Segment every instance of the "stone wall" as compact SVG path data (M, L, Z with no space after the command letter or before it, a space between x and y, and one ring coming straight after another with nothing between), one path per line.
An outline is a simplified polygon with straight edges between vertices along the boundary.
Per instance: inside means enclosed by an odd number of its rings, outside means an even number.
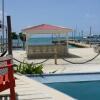
M63 45L60 44L56 45L28 45L27 52L27 57L30 58L54 58L54 55L57 54L57 57L66 56L68 54L68 50L66 45Z

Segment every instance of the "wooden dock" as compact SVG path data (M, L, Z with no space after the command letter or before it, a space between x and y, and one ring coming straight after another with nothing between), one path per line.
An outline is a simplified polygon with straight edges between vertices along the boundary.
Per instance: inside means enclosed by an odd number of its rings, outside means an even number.
M82 48L90 48L91 46L89 44L85 44L80 42L70 41L68 41L68 45L69 44Z
M17 75L16 73L15 77L17 78L16 81L16 86L15 90L16 92L16 96L17 100L76 100L71 97L60 92L45 85L38 82L27 77L23 75ZM9 96L9 91L7 91L9 90L5 91L1 93L0 92L0 97L3 96ZM8 99L7 99L5 100L10 100ZM1 98L0 100L2 100Z

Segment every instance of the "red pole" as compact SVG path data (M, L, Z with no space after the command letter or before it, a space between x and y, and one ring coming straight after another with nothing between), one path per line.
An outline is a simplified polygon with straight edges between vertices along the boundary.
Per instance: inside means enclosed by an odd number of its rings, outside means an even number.
M13 74L14 74L13 67L11 61L11 59L9 59L8 61L7 59L8 71L8 76L10 83L10 100L16 100L15 87L14 89L15 85L15 80Z

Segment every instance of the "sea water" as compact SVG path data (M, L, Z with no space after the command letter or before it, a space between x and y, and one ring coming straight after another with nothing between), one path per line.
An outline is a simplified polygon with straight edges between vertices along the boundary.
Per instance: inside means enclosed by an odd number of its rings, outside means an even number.
M60 37L59 39L56 37L51 38L53 37L36 37L34 38L30 38L25 42L29 45L47 45L52 44L52 41L59 41L66 40L66 38L64 37ZM12 45L15 47L23 47L23 42L19 39L13 39L12 41ZM75 48L75 46L70 45L67 47L71 48ZM4 43L6 43L7 42L5 38ZM1 43L2 43L1 39L0 42ZM78 37L78 39L79 39L79 38Z
M44 44L42 45L47 44L52 44L52 40L53 41L65 40L67 40L63 37L59 39L55 37L56 38L45 37L41 37L43 38L39 37L37 38L31 38L28 40L28 44L33 45L37 45Z
M47 45L52 44L52 41L61 41L66 40L67 41L65 37L62 37L59 39L55 37L55 38L46 37L42 38L44 37L40 38L41 37L37 38L31 38L28 40L28 44L31 45ZM72 45L68 45L69 48L76 48L76 46Z

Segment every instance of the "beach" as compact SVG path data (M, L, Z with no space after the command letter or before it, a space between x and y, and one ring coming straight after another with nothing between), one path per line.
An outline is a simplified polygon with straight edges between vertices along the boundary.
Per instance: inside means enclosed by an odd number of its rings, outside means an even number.
M100 72L100 56L98 56L98 57L93 60L93 61L83 64L72 64L67 62L62 59L58 59L57 61L57 65L54 64L54 59L50 59L47 61L43 63L43 72L46 73L91 73ZM96 55L98 54L96 53L95 53L93 48L69 48L69 53L73 55L73 57L67 58L66 59L73 62L77 63L84 62L92 58ZM13 50L13 57L19 60L19 61L31 63L31 62L36 63L38 63L43 61L46 59L27 59L26 51L24 50ZM18 64L18 62L15 61L13 62Z

